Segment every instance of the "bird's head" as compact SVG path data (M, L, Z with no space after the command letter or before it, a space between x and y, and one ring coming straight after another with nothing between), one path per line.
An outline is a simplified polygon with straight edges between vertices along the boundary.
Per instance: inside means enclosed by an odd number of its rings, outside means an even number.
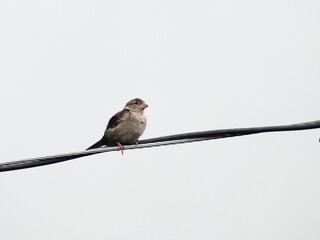
M131 100L126 104L125 109L126 109L137 112L143 112L144 109L148 107L148 103L147 105L143 100L139 98L136 98Z

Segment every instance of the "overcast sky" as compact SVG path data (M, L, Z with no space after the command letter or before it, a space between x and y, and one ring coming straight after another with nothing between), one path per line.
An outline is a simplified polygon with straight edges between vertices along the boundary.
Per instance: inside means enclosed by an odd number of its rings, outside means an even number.
M83 150L101 138L109 118L133 98L140 97L150 105L146 112L148 119L147 129L141 139L179 133L227 128L264 126L297 123L319 119L320 87L320 5L318 0L291 1L287 0L167 1L128 0L118 1L32 0L28 1L0 0L0 103L1 115L0 124L1 162ZM43 167L0 173L1 238L10 240L41 239L231 239L271 239L275 240L320 239L320 130L273 133L131 151L106 153Z

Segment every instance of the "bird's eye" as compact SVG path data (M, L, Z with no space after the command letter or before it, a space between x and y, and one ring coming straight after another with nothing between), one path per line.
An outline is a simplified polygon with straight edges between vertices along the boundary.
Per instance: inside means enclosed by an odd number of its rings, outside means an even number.
M140 103L137 101L136 100L134 104L137 105Z

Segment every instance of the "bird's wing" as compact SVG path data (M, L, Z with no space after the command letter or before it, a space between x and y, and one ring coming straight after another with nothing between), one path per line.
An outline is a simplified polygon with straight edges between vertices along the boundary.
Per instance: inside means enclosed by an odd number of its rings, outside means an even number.
M111 129L117 127L120 123L124 121L126 119L124 119L127 114L130 114L130 111L127 109L122 109L124 110L120 111L113 116L109 121L107 127L107 129Z

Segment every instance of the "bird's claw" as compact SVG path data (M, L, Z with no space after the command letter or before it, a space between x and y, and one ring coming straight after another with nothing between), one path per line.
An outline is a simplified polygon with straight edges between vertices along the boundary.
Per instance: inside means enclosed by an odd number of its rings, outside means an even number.
M122 145L118 142L117 141L118 149L119 151L120 149L123 156L123 152L124 148L123 145Z

